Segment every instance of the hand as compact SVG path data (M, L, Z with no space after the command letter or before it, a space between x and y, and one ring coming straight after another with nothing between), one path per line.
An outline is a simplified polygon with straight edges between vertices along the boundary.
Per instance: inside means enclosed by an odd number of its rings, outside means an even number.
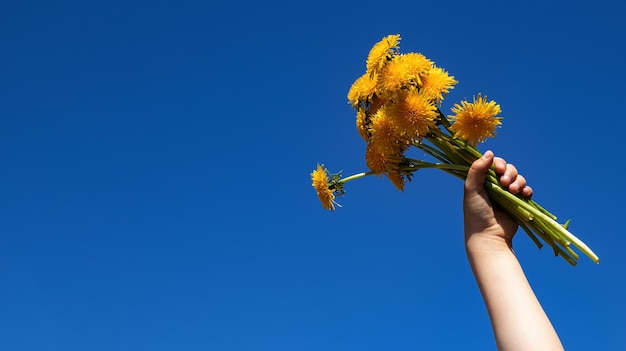
M492 164L500 178L500 184L514 194L530 197L533 193L531 188L527 186L525 178L518 174L516 167L501 158L495 158L491 151L487 151L483 156L472 164L466 179L464 191L464 211L466 250L469 262L486 305L492 324L498 350L564 350L557 334L532 290L512 249L512 240L517 230L517 223L507 213L492 204L484 187L486 175Z
M464 190L464 201L463 205L464 213L466 246L468 250L499 250L512 248L512 240L517 230L517 223L503 210L492 204L484 187L485 176L493 163L496 173L500 175L500 184L508 189L512 194L519 194L530 198L533 192L531 187L527 186L525 178L519 174L515 166L507 163L504 159L494 156L493 152L487 151L484 155L473 163L467 175Z

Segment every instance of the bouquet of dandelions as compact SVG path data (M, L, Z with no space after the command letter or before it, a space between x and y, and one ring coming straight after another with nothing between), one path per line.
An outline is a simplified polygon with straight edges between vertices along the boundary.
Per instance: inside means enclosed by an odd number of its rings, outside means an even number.
M495 130L501 123L500 106L479 94L471 102L463 101L452 108L454 115L446 116L440 110L443 99L457 82L451 75L420 53L399 54L400 35L389 35L373 46L366 61L366 72L354 82L348 93L348 100L356 111L356 128L366 143L365 158L369 171L342 178L340 173L332 174L320 164L311 174L312 184L324 208L333 211L337 204L334 198L345 194L344 184L349 181L371 175L382 175L388 178L398 190L402 190L415 171L426 168L438 169L464 180L472 163L482 155L475 146L489 137L495 136ZM576 264L579 257L570 245L575 247L596 263L600 260L584 243L568 231L569 220L563 224L558 223L555 216L530 199L512 194L499 184L498 176L492 168L487 176L485 186L490 198L507 211L540 249L546 242L559 255L572 265ZM428 162L407 157L405 153L412 146L433 157L437 162Z

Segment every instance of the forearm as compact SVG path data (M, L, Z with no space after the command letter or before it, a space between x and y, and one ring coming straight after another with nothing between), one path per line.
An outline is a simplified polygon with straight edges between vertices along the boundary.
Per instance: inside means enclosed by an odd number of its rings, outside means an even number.
M466 249L470 265L486 305L494 332L497 346L499 350L563 350L561 343L552 325L531 288L518 261L510 247L503 241L487 241L477 238L471 238L466 243Z

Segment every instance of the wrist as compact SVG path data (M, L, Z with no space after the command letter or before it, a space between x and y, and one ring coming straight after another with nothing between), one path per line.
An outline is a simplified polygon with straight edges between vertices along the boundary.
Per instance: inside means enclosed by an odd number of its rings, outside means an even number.
M508 239L503 236L486 232L480 232L471 234L466 233L465 240L465 247L468 254L472 254L478 252L512 252L512 240Z

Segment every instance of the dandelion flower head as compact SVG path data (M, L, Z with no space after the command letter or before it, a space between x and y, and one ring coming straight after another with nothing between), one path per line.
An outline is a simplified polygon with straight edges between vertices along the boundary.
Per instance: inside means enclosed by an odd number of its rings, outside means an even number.
M400 172L399 171L395 171L393 172L389 172L385 175L392 183L396 189L401 190L399 191L404 191L404 186L406 182L405 176Z
M375 115L371 119L371 123L369 129L371 137L371 142L380 150L384 152L389 152L397 149L396 145L402 142L402 135L396 123L395 119L391 118L387 113L387 109L383 108L377 111Z
M356 120L356 127L359 134L365 141L369 141L369 137L368 124L369 124L368 117L364 109L360 109L357 111Z
M404 65L406 71L410 77L411 83L420 87L422 83L421 81L423 77L429 72L433 65L433 62L420 53L415 53L413 52L402 55L398 57L399 61Z
M420 138L426 135L430 128L434 128L437 115L437 109L427 95L421 92L417 92L413 89L402 92L396 103L388 106L389 113L395 117L401 129L410 138Z
M335 209L334 202L335 197L332 191L328 187L328 183L329 179L325 169L322 165L318 164L316 169L311 173L312 185L314 188L321 203L323 208L331 211Z
M349 103L355 106L360 102L364 102L369 99L373 96L376 90L377 84L377 75L371 75L366 73L360 77L354 82L349 91L347 96Z
M371 74L374 73L374 74L379 72L385 64L388 58L394 54L398 50L400 38L399 34L394 35L389 35L385 37L380 41L373 46L368 55L366 63L367 72Z
M383 69L378 80L378 88L381 92L383 94L388 97L400 89L409 82L411 77L405 66L401 60L394 59L389 62Z
M376 144L371 143L367 145L365 155L366 161L366 165L370 170L372 172L376 174L384 174L388 172L399 171L400 164L404 159L403 150L401 145L396 145L396 150L391 150L384 151L374 145Z
M501 123L502 118L496 116L502 112L500 106L493 101L487 101L487 97L482 97L479 93L472 103L462 100L461 105L457 104L451 110L456 114L448 117L454 122L451 127L456 136L468 142L473 145L477 145L488 137L494 137L496 134L496 129Z
M433 67L423 79L422 77L422 85L421 89L430 99L434 100L438 103L440 103L454 86L458 82L443 69L439 67Z
M390 97L401 88L411 86L419 87L423 76L425 76L432 66L432 62L422 55L417 53L410 53L398 56L385 65L381 72L378 83L379 90Z

